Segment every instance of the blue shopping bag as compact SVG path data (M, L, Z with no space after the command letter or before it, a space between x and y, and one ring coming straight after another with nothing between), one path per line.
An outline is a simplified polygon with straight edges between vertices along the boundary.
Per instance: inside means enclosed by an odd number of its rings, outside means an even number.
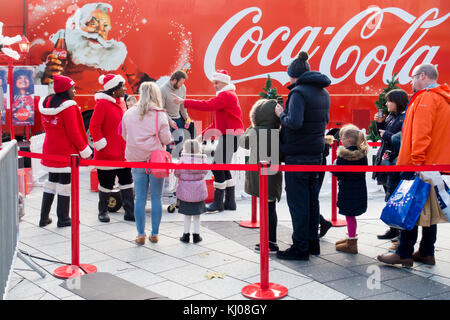
M417 177L413 180L402 180L399 184L387 203L381 214L381 220L385 222L387 225L404 230L412 230L420 216L422 210L428 197L430 190L430 184Z

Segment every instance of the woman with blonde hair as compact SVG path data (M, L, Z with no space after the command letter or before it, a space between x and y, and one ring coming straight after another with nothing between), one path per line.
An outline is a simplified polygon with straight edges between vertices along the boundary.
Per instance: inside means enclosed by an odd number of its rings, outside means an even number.
M367 190L365 172L331 172L338 178L338 195L337 206L339 209L339 214L345 215L347 224L348 238L336 242L336 250L349 253L358 253L356 232L357 224L356 217L366 212L367 208ZM368 165L367 155L369 147L364 133L360 129L351 123L342 127L339 133L340 139L343 145L338 148L337 153L336 165Z
M145 82L140 85L139 92L140 97L137 104L125 112L122 122L122 135L126 142L125 157L127 161L138 162L146 162L150 159L152 151L158 149L165 150L165 146L171 142L171 137L168 119L161 103L161 93L158 85L154 82ZM143 168L133 168L132 173L134 182L136 199L134 212L138 234L136 239L136 243L141 245L145 244L145 207L149 186L151 195L151 218L152 230L148 240L154 243L158 242L159 227L162 215L162 209L161 200L164 181L164 178L156 178L147 170Z

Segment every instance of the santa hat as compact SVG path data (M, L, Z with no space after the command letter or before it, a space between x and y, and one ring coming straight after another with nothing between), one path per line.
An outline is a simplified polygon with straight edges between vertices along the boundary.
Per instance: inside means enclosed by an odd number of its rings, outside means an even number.
M54 75L53 78L53 88L55 93L61 93L66 91L75 85L75 82L70 78L65 76L59 75Z
M107 74L105 75L101 75L99 78L99 82L102 86L103 85L104 90L108 90L114 88L122 82L123 84L126 82L124 78L122 76L118 75L111 74Z
M217 71L213 73L211 80L212 81L218 81L228 84L232 83L231 82L231 78L226 70L217 70Z

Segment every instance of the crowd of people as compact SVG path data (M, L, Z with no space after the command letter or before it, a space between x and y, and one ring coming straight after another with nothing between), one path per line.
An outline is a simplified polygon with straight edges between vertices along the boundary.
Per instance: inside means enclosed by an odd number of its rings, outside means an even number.
M307 52L301 52L286 69L290 80L289 93L284 107L275 99L259 99L248 114L252 125L244 131L243 117L235 86L226 70L216 70L211 79L216 95L208 100L186 99L186 73L177 70L161 88L154 82L144 82L140 85L138 101L132 96L125 97L125 79L119 75L109 74L100 76L101 89L95 96L96 104L89 128L94 144L94 160L147 162L154 150L179 150L170 146L174 141L182 146L178 163L193 164L206 163L206 156L202 149L202 141L213 135L219 138L213 157L215 164L229 164L239 146L250 150L249 163L257 163L262 160L268 161L271 169L283 162L288 165L325 165L330 143L337 138L341 143L334 166L368 165L368 144L364 132L353 124L344 125L334 136L326 136L325 131L329 120L330 96L326 88L332 84L327 76L317 71L310 71ZM423 64L416 67L412 76L412 85L415 93L410 100L405 90L397 89L386 93L388 115L374 115L382 141L376 160L376 165L435 164L450 164L450 153L443 152L446 133L450 130L450 93L447 85L439 85L436 66ZM277 246L277 219L276 204L282 197L283 172L269 170L268 197L269 253L286 260L308 260L311 255L320 255L320 237L324 236L332 225L320 215L319 195L324 173L314 172L284 172L286 198L292 222L292 245L284 251ZM137 234L135 242L140 245L145 244L147 238L145 225L147 196L150 191L151 207L151 231L148 239L153 243L157 243L162 213L162 195L165 179L153 175L151 169L98 167L99 189L98 220L106 223L110 221L107 209L108 198L117 178L125 212L124 219L136 222ZM47 97L40 105L46 135L44 145L44 154L67 155L79 153L82 158L90 158L92 152L88 144L79 109L73 99L75 95L74 82L68 77L54 75L53 82L55 93ZM176 195L179 202L179 213L184 215L184 231L179 240L188 244L193 224L192 243L203 241L200 235L200 214L237 210L235 195L235 183L229 170L213 170L214 182L214 201L207 208L205 201L208 195L205 179L208 171L177 169L174 173L178 180ZM336 242L336 251L358 254L357 218L368 210L366 174L362 172L333 172L339 182L337 206L347 222L347 237ZM381 262L411 266L414 260L434 265L434 248L437 232L436 225L423 228L419 251L413 253L418 231L416 227L410 231L391 228L379 239L399 239L394 253L377 256ZM70 175L68 164L43 158L42 163L49 172L49 179L45 184L39 225L43 227L52 222L49 215L54 196L58 194L58 227L69 226ZM188 114L189 110L213 112L213 123L196 138L187 131L192 121ZM402 179L411 179L413 175L404 173L377 173L372 176L384 188L387 202ZM252 196L259 197L259 173L247 171L244 190Z

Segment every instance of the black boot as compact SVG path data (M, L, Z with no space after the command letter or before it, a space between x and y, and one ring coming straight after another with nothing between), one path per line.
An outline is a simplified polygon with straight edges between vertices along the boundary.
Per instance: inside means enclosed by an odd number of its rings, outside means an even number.
M184 236L180 237L180 241L185 243L189 243L190 239L190 234L188 233L183 233L183 235Z
M121 194L123 203L123 207L125 211L124 220L129 221L135 221L134 212L134 199L133 188L127 188L129 189L125 189L121 190Z
M314 255L320 255L320 244L318 239L316 240L309 240L309 254Z
M227 187L225 190L225 196L224 209L227 210L232 210L232 211L236 210L235 193L235 187L233 186L231 187Z
M44 227L52 222L52 220L49 216L51 208L54 198L54 194L45 192L44 191L43 195L41 207L41 212L40 216L39 227Z
M99 211L98 218L100 222L106 222L104 223L110 222L110 219L108 213L108 209L109 193L99 191L99 198L98 209Z
M325 219L324 219L322 215L320 215L320 229L319 236L320 238L324 236L332 226L332 223L329 221Z
M225 190L216 188L214 192L214 202L208 207L207 208L207 212L213 212L217 211L220 212L224 211L224 198Z
M70 196L68 196L58 195L57 200L57 214L58 218L57 227L66 227L71 226L71 220L69 215L70 205Z
M390 229L386 231L383 235L378 235L377 238L381 240L393 239L394 238L400 235L400 233L399 229L394 228L390 227Z
M193 243L197 243L201 241L202 241L202 239L200 235L198 234L193 233Z

